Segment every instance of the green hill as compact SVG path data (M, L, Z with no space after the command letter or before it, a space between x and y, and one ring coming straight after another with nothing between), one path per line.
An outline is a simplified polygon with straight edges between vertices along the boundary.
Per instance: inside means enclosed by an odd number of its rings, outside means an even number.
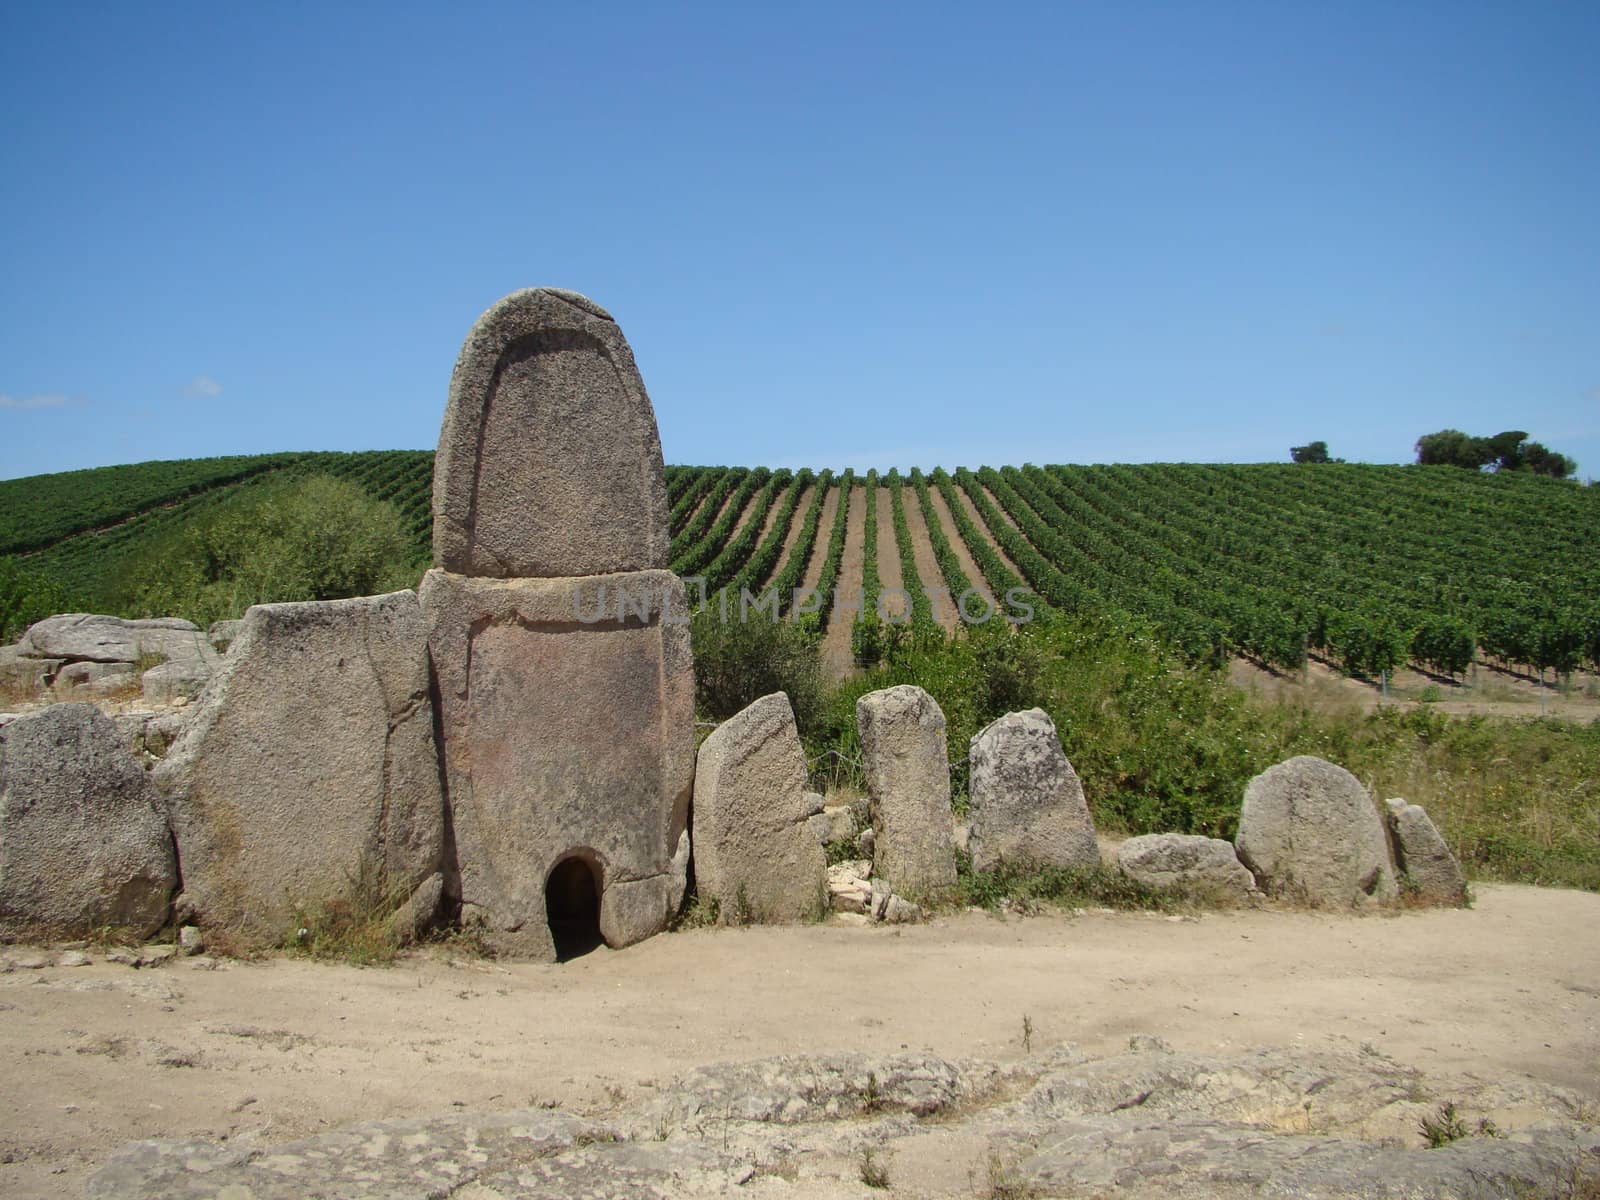
M791 588L809 577L867 589L870 610L886 577L914 594L913 623L932 623L924 589L1004 591L1024 585L1046 606L1065 611L1115 609L1148 618L1193 660L1242 653L1272 665L1295 666L1313 651L1355 672L1375 672L1409 660L1440 671L1459 672L1476 652L1540 669L1570 670L1600 662L1600 489L1531 475L1416 466L1151 464L1003 468L886 475L712 467L668 467L674 568L718 586ZM157 553L173 532L274 481L320 473L347 481L396 508L419 566L429 558L432 453L425 451L291 453L136 464L0 481L0 553L57 582L78 606L117 611L117 581ZM895 543L894 561L880 562L876 539L855 547L862 578L839 576L853 535L843 510L856 506Z

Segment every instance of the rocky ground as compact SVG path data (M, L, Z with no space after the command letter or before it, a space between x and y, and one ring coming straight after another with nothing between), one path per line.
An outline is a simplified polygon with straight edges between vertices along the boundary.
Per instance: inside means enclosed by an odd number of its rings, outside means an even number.
M7 949L0 981L0 1193L9 1196L453 1196L458 1197L775 1195L798 1196L1584 1196L1600 1152L1600 895L1484 885L1475 908L1356 917L1254 909L1188 918L1103 913L1007 918L972 913L922 926L819 926L683 932L557 966L490 962L437 946L386 969L359 969L280 958L254 963L175 956L136 967L137 955ZM1453 1103L1461 1139L1429 1150L1418 1127Z

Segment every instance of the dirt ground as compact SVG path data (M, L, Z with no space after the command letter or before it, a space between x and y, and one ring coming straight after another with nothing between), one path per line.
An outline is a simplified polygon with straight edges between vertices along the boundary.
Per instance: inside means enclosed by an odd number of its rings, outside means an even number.
M644 1098L654 1086L695 1065L796 1052L929 1050L947 1056L1020 1057L1026 1017L1035 1049L1068 1040L1093 1053L1112 1053L1136 1033L1158 1034L1179 1050L1214 1051L1262 1046L1353 1051L1365 1045L1436 1076L1530 1079L1600 1095L1600 894L1484 884L1473 909L1362 917L1268 910L1210 913L1194 918L1102 912L1005 918L973 912L910 928L825 926L689 931L556 966L481 961L431 947L391 967L363 969L280 958L255 963L190 958L136 971L90 949L91 966L6 969L0 980L0 1196L80 1196L87 1176L114 1149L130 1139L187 1135L271 1144L360 1119L549 1104L595 1114ZM28 952L12 946L1 956L13 964Z

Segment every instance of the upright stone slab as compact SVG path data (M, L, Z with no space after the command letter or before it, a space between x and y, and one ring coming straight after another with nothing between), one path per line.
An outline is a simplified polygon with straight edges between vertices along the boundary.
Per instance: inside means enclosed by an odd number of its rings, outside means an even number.
M827 861L821 845L810 826L814 811L806 791L807 771L793 711L786 694L779 692L760 698L720 726L701 744L696 761L692 840L698 893L716 900L722 921L732 923L793 921L820 917L826 909Z
M1396 856L1397 868L1418 899L1434 904L1461 905L1467 902L1466 880L1459 862L1422 806L1398 798L1385 801Z
M669 541L662 460L654 414L626 341L606 311L575 292L537 288L512 294L487 311L470 332L455 368L435 466L434 565L421 587L438 690L446 782L457 856L447 887L500 950L541 958L556 956L551 919L570 924L585 895L598 893L598 932L613 947L662 931L682 899L687 863L687 821L694 765L693 676L683 585L666 568ZM587 870L592 889L573 876L574 861Z
M15 718L0 726L0 938L81 937L109 926L144 938L164 925L177 878L171 838L160 800L109 718L91 704L61 704Z
M167 798L183 874L182 906L206 926L228 928L248 944L271 945L292 934L297 909L348 899L400 906L442 870L444 817L429 691L427 629L415 592L404 591L378 597L253 606L229 654L152 780Z
M1080 780L1066 756L1051 717L1038 708L1002 716L971 739L969 751L971 815L970 850L974 867L987 870L1002 863L1087 869L1099 865L1098 842Z
M1266 892L1320 907L1342 907L1392 899L1398 894L1386 832L1377 808L1363 784L1347 770L1314 756L1299 756L1275 765L1251 780L1246 790L1235 844L1240 858Z
M874 874L900 895L920 902L936 899L951 891L957 882L950 798L945 716L931 695L915 685L901 685L865 694L857 700L857 718L874 831Z
M505 952L540 958L554 957L544 891L556 866L578 857L595 873L600 899L600 932L610 946L626 945L663 929L683 897L671 858L686 827L694 760L693 671L682 583L668 571L653 571L579 579L488 580L431 570L422 581L421 598L432 629L431 649L438 686L447 783L459 871L449 887L487 926L492 941ZM632 606L649 598L651 617L643 621Z
M456 364L434 466L434 566L461 575L501 578L583 576L667 567L670 543L662 456L654 413L625 338L607 311L575 292L540 287L512 293L490 308L470 331Z

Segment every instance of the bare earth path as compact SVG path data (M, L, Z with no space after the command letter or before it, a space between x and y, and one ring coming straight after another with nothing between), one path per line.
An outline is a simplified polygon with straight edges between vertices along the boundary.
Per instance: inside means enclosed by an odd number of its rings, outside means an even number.
M782 549L767 577L760 582L763 586L783 570L793 552L805 523L805 518L815 494L815 485L806 485L799 497L786 532ZM771 519L769 518L768 528L770 531Z
M877 557L881 588L886 589L904 589L902 571L894 528L891 492L887 486L876 489L877 521ZM899 621L910 621L910 598L891 592L882 599L882 611L885 616Z
M820 926L699 931L661 936L622 952L601 951L562 966L454 960L437 948L385 969L361 969L284 959L205 968L206 959L141 970L107 963L0 973L0 1196L80 1196L86 1175L120 1144L136 1138L192 1136L271 1144L364 1118L507 1109L549 1103L594 1114L648 1097L657 1085L695 1065L787 1053L928 1051L1008 1060L1019 1056L1025 1016L1036 1048L1070 1040L1092 1054L1118 1051L1134 1033L1157 1034L1180 1051L1211 1052L1262 1046L1355 1053L1365 1046L1429 1073L1556 1084L1600 1097L1600 895L1484 884L1475 909L1358 917L1255 910L1182 920L1134 913L1008 918L970 913L911 928Z
M934 553L918 494L913 487L905 487L902 491L908 527L911 534L915 562L923 588L928 589L936 620L947 631L953 631L959 624L959 618L955 607L956 597L939 593L936 589L948 589Z
M959 531L942 492L936 488L930 486L929 493L932 511L939 521L943 532L961 568L976 589L993 605L995 601L992 591Z
M983 518L978 512L970 497L958 485L955 490L959 501L966 515L976 529L983 534L999 558L1017 578L1022 578L1022 573L999 545Z
M845 542L834 597L824 597L824 604L843 599L849 604L858 606L863 585L863 551L865 539L865 486L852 488L846 521ZM851 643L851 627L858 609L834 606L821 648L822 669L825 677L835 681L849 674L854 665Z
M834 521L841 494L841 487L836 484L831 486L824 500L819 519L814 546L803 577L803 586L808 589L814 589L819 581L826 558Z

